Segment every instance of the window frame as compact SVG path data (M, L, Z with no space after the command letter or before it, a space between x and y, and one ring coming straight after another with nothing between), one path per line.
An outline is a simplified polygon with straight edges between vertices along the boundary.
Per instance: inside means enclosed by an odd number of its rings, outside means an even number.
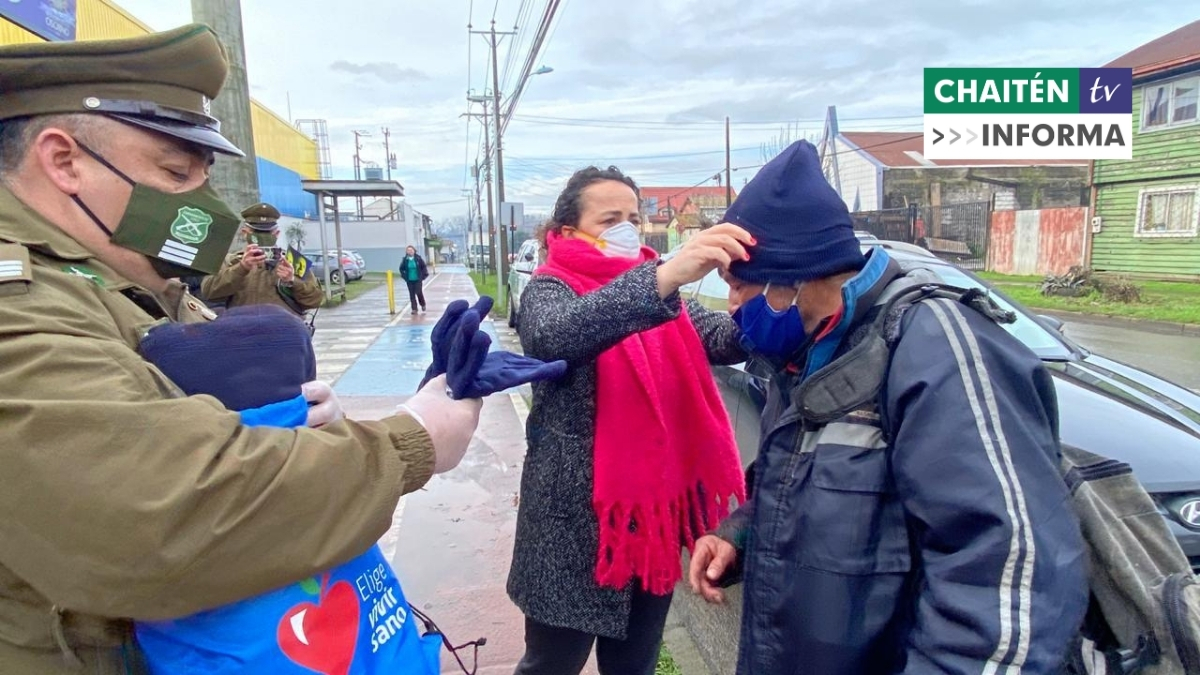
M1139 130L1144 133L1148 133L1181 128L1200 124L1200 72L1142 84L1143 98ZM1175 88L1179 83L1191 80L1198 93L1197 112L1195 117L1186 121L1176 122L1172 120L1175 110ZM1168 91L1165 103L1166 109L1166 121L1152 126L1148 125L1147 121L1151 109L1149 103L1149 94L1160 87L1167 87Z
M1134 237L1144 239L1181 238L1196 238L1200 232L1200 183L1189 185L1179 185L1148 188L1144 188L1139 191L1137 217L1135 223ZM1146 215L1148 200L1149 196L1168 195L1173 193L1191 193L1193 198L1192 211L1190 218L1190 228L1186 230L1162 232L1143 231L1143 226Z

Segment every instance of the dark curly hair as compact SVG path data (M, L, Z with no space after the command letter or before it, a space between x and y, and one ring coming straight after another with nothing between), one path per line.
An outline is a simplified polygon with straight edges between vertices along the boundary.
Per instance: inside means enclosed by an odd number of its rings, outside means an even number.
M560 232L564 226L578 227L582 210L582 195L585 189L596 183L604 181L613 181L623 183L631 188L640 201L640 191L635 181L614 165L602 170L595 166L589 166L575 172L568 181L566 187L558 197L551 218L539 229L537 237L544 248L546 244L546 235L550 232Z

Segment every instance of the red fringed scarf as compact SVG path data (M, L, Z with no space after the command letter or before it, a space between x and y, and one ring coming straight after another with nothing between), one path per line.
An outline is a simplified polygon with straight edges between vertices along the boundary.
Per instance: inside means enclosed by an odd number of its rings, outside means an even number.
M690 551L696 539L712 529L730 512L732 497L740 504L745 500L744 480L730 421L712 375L704 347L685 309L678 318L650 330L630 336L598 357L597 368L593 503L600 526L596 578L600 585L622 589L635 577L648 592L659 595L669 594L681 577L680 548L686 546ZM595 291L639 264L657 258L656 252L645 247L639 260L606 257L588 242L550 234L548 262L536 272L561 279L580 295Z

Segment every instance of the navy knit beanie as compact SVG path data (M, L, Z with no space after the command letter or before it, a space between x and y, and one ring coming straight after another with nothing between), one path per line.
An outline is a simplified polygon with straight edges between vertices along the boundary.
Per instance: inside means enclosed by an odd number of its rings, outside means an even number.
M749 251L750 261L736 261L729 272L740 281L759 284L771 283L788 285L861 269L865 263L846 205L825 179L817 149L808 141L798 141L766 164L748 184L726 212L724 221L743 227L755 237L757 244Z
M301 394L301 385L316 378L316 359L309 332L305 323L289 310L273 305L251 305L229 309L212 322L189 324L166 324L153 328L140 344L141 355L161 370L188 395L207 394L217 398L227 409L241 411L292 399Z

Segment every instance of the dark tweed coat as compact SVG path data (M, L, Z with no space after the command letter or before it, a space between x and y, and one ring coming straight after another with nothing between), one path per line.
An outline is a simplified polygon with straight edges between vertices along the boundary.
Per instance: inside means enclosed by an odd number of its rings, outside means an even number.
M523 472L513 563L508 582L508 594L526 616L540 623L618 639L626 638L632 587L621 590L600 588L594 575L598 544L598 523L593 507L593 445L595 417L596 359L600 354L632 334L653 328L677 317L682 308L678 294L662 301L658 294L655 262L638 266L597 291L580 296L559 279L538 275L531 280L522 296L518 331L525 354L543 360L565 359L571 367L563 380L533 385L533 402L527 425L528 452ZM713 363L734 364L746 359L737 341L737 330L730 316L689 302L687 310ZM708 372L677 374L681 377L711 377Z

